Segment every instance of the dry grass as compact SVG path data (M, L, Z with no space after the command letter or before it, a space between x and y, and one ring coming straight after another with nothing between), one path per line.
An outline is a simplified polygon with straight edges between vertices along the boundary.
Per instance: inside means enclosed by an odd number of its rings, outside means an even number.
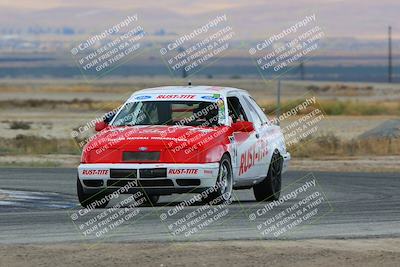
M88 83L76 80L28 80L24 81L8 80L0 82L0 93L23 94L27 98L23 100L6 100L0 101L0 109L13 108L36 108L51 109L60 108L68 110L109 110L119 105L121 101L97 101L90 99L82 99L84 95L99 95L103 93L119 95L131 93L141 89L169 85L183 85L187 83L168 77L157 77L107 80ZM300 96L311 95L316 97L318 102L316 106L320 105L327 115L400 115L400 84L348 83L322 82L310 81L282 81L282 99L294 99ZM272 114L276 109L275 98L277 81L273 80L266 81L254 78L238 79L212 79L198 78L194 84L215 86L219 85L229 87L242 88L249 91L266 110L268 114ZM39 93L54 94L63 93L76 95L76 99L67 101L42 99L38 100L30 100L29 95ZM303 101L304 99L282 102L283 111L289 110L295 104ZM384 96L388 96L383 100L377 100L376 96ZM363 101L354 101L360 96L364 96Z
M359 115L363 116L376 115L400 115L400 103L396 101L396 102L383 101L375 102L367 102L345 101L340 101L327 100L323 101L320 101L320 105L327 115Z
M321 108L326 115L338 116L342 115L349 116L357 115L355 116L388 115L400 116L400 102L396 101L386 101L364 102L357 101L321 100L317 100L316 104L310 105L308 109L301 110L298 114L307 114L313 109L317 108ZM267 115L275 115L276 109L276 103L271 101L261 101L260 105L264 108ZM281 104L281 112L286 112L293 108L299 104L305 101L305 99L298 99L300 100L286 101Z
M131 92L145 88L149 88L170 85L186 85L187 81L167 76L155 76L151 77L144 77L120 78L99 80L88 83L81 80L65 79L42 79L38 80L34 79L3 79L0 85L0 93L14 93L18 92L25 93L45 92L52 93L64 92L77 93L124 93ZM345 96L371 96L377 93L398 91L400 84L340 82L336 82L283 80L281 83L283 95L301 95L306 92L311 92L316 95ZM277 80L264 80L259 77L248 77L242 78L236 75L229 78L209 78L197 77L193 80L193 84L199 85L222 86L240 88L253 92L258 92L263 94L274 95L276 91Z
M355 96L368 95L372 95L374 87L370 85L363 85L343 84L326 84L322 85L310 85L306 87L308 90L314 92L312 93L321 94L327 94L339 96Z
M33 155L40 154L80 154L80 151L77 146L75 142L71 139L60 139L39 137L37 136L23 135L19 134L14 138L9 139L7 138L0 138L0 155L19 154L24 155L29 154Z
M289 149L294 157L306 157L317 158L323 156L365 156L400 155L400 138L384 138L362 139L342 140L331 134L314 137L310 137L301 141L290 148Z
M56 110L77 111L75 110L86 111L100 110L107 111L112 110L112 109L121 105L120 101L96 101L89 99L58 100L34 99L29 99L27 100L14 100L0 101L0 109L20 109L18 108L26 109L30 109L34 108L51 110L58 109Z

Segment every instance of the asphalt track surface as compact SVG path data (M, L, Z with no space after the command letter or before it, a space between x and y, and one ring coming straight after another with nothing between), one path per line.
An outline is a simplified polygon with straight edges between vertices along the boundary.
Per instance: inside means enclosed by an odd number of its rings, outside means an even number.
M265 202L259 203L255 201L252 190L244 190L236 191L232 204L223 206L206 207L200 203L178 210L177 205L192 198L191 194L166 196L162 197L156 207L123 208L111 209L130 195L113 200L107 209L93 210L88 213L75 217L83 211L76 198L76 169L40 168L1 168L0 173L0 243L6 244L15 243L71 242L87 241L94 242L190 241L217 240L287 239L396 237L400 237L400 175L396 173L364 173L290 172L284 174L282 194L286 199L272 207ZM119 212L119 218L114 216Z

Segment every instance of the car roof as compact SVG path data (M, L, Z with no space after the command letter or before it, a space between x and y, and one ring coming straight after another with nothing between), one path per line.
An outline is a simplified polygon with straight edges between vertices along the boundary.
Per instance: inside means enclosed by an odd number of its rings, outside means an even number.
M242 93L249 93L245 90L236 88L229 87L213 86L163 86L161 87L157 87L140 90L133 93L132 96L145 93L152 94L186 94L190 93L195 94L213 94L218 93L222 95L226 95L233 92Z

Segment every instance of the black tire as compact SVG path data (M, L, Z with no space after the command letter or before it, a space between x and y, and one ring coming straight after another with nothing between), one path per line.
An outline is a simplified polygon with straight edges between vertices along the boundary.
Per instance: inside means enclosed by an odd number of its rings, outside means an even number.
M78 177L77 179L77 191L78 199L82 207L87 208L96 208L94 209L100 208L104 208L108 205L109 201L103 197L105 197L105 194L103 193L89 194L84 192L82 185ZM95 206L92 204L98 201Z
M275 151L272 157L271 162L268 169L267 177L260 183L253 186L253 189L256 200L260 202L265 201L267 202L272 201L279 200L281 188L282 173L283 159L280 155L278 151Z
M213 191L205 197L203 201L210 204L220 204L228 201L232 197L233 187L233 174L231 162L230 157L226 154L224 154L220 161L219 170L216 184Z

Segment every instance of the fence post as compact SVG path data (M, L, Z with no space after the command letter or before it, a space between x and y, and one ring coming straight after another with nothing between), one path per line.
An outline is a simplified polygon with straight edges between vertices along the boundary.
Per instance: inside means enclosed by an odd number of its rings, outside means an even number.
M276 112L277 124L280 125L280 119L279 121L280 111L280 102L281 86L281 82L280 78L277 82L277 105Z

